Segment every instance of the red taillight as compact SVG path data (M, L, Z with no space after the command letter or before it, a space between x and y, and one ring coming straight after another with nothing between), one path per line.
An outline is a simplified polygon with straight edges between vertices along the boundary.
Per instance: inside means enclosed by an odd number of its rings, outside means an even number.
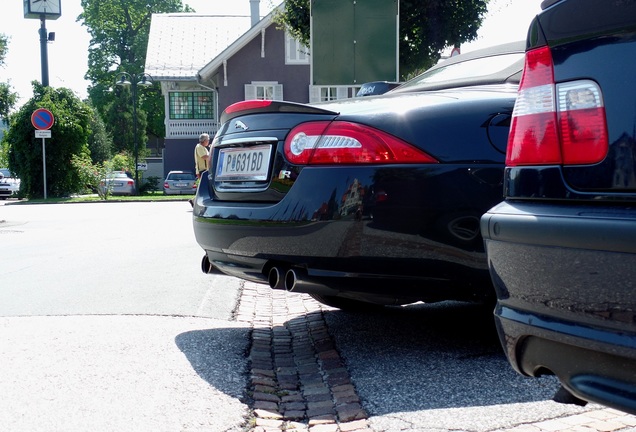
M434 158L396 137L371 127L349 122L334 121L336 122L310 122L299 125L290 132L285 142L284 148L286 157L291 163L304 165L321 164L374 164L397 163L438 163Z
M168 182L164 182L164 188L165 188L169 189L170 187Z
M247 100L245 101L238 102L229 106L225 109L225 113L229 114L231 113L248 110L266 107L272 104L272 100Z
M526 61L511 124L506 160L507 166L563 164L567 165L590 164L598 163L604 159L608 150L608 143L606 119L600 87L593 81L583 80L554 84L554 78L552 56L549 47L543 47L526 53Z

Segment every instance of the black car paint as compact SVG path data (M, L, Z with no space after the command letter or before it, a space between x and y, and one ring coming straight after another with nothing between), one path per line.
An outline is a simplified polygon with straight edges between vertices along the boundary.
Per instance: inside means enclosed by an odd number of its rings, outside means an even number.
M213 168L217 163L219 148L268 142L274 146L275 156L271 159L268 181L235 183L217 181L213 172L203 177L194 204L194 229L196 238L213 268L244 279L266 283L271 267L303 269L307 276L333 288L337 294L387 304L454 299L481 300L493 297L479 226L479 218L490 207L500 201L505 147L517 86L515 82L507 83L508 74L502 83L425 92L412 91L308 106L275 101L270 108L222 114L223 124L212 145ZM334 119L371 125L423 149L440 163L396 165L296 166L284 158L283 143L291 128L302 122ZM358 197L352 203L348 196Z
M636 66L636 1L600 2L593 0L564 0L554 2L532 22L528 36L528 49L548 45L553 55L556 82L590 78L600 84L605 104L610 149L607 158L598 164L582 166L518 166L505 168L505 201L491 209L481 220L491 274L498 298L495 314L502 344L513 367L522 374L534 376L550 373L557 375L565 388L578 399L597 402L636 414L636 228L636 90L633 77Z

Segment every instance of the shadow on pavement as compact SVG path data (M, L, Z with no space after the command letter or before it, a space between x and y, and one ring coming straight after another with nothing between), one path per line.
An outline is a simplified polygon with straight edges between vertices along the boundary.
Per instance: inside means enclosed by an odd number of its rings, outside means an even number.
M558 388L558 382L552 377L533 379L520 376L509 366L497 337L491 309L476 305L453 302L418 304L402 307L391 307L377 313L349 313L334 309L324 314L337 347L348 366L351 377L366 408L375 416L398 412L504 404L550 400Z
M190 331L178 335L175 339L176 344L186 357L198 375L216 389L243 402L245 398L245 390L248 385L248 378L247 363L245 359L250 328L217 328L215 329Z

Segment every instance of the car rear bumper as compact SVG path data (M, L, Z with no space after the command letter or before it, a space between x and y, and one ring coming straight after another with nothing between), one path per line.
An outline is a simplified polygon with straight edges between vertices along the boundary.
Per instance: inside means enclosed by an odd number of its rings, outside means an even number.
M581 399L599 402L636 414L636 281L636 210L628 207L571 206L518 203L507 201L496 206L481 218L481 230L485 242L489 268L497 296L496 319L501 340L511 365L520 373L536 376L549 371L557 375L566 388Z
M271 267L302 269L310 278L320 278L336 285L348 278L347 289L357 289L353 280L365 280L358 289L395 293L414 300L477 297L493 296L479 230L479 218L485 209L469 208L471 201L465 195L484 196L483 191L444 191L439 184L467 184L452 181L453 176L466 169L448 172L448 182L430 174L437 169L442 173L446 168L412 169L406 188L400 181L379 183L378 167L335 169L331 167L327 176L322 169L304 169L291 189L279 203L246 203L214 200L210 194L208 176L203 177L196 196L193 221L196 240L206 252L212 265L224 273L259 282L267 282ZM385 202L374 201L379 187L389 197ZM501 193L493 185L493 204ZM461 214L455 210L461 207L456 201L461 201L465 209ZM476 187L487 187L481 182L475 181Z
M190 188L186 189L164 189L164 194L169 195L193 195L196 193L196 189Z

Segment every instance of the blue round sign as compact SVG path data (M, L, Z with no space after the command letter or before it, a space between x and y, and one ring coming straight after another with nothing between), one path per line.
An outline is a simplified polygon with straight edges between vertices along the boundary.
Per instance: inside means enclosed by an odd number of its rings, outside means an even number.
M34 127L39 130L48 130L53 126L54 122L54 117L52 113L48 110L43 108L39 108L33 112L31 117L31 121Z

